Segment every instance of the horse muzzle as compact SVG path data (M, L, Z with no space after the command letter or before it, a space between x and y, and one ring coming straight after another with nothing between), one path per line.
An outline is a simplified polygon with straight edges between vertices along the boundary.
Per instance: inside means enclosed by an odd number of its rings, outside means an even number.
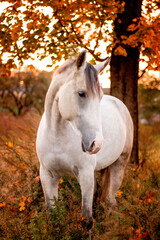
M96 138L92 141L85 141L85 139L82 139L82 150L87 153L90 154L95 154L99 152L102 146L103 142L103 137L99 132L97 135L96 133Z

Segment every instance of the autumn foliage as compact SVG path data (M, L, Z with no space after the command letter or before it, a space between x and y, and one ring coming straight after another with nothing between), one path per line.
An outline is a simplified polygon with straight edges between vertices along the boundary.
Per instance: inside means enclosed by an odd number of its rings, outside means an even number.
M142 61L147 61L149 69L159 69L159 60L160 62L159 47L160 36L159 29L160 20L158 13L159 5L158 1L154 0L143 1L142 10L142 16L139 18L134 18L128 27L128 31L126 35L122 34L120 38L116 38L114 31L113 24L118 15L125 10L125 1L115 1L111 0L105 1L98 0L78 1L70 1L64 0L58 1L36 1L32 0L20 1L8 0L9 3L0 16L0 39L1 53L0 58L1 75L9 74L10 69L16 66L15 64L23 64L24 60L31 58L37 58L41 59L50 55L53 63L64 58L68 58L68 55L76 53L78 47L87 49L92 56L94 60L101 61L115 48L115 54L119 55L126 56L126 47L130 46L133 48L140 45L142 56L147 56L147 59L142 57ZM3 60L3 54L8 54L8 60ZM104 47L101 53L99 49L102 43Z

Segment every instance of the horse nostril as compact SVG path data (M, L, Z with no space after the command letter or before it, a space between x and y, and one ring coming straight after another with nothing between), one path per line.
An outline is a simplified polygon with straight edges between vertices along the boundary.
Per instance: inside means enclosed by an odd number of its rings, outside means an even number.
M93 149L95 144L95 141L93 141L89 149L89 150L91 153Z
M82 150L85 152L86 151L84 145L82 141Z
M90 146L86 146L84 142L82 140L82 149L85 153L87 151L88 152L92 152L95 145L95 141L94 140Z
M91 145L92 150L95 144L95 142L94 140L92 144Z

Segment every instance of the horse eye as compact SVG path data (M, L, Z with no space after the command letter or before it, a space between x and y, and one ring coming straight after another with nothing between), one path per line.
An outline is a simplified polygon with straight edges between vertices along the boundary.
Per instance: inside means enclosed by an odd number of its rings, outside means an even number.
M85 98L86 96L86 92L85 91L82 91L78 92L78 93L81 98Z

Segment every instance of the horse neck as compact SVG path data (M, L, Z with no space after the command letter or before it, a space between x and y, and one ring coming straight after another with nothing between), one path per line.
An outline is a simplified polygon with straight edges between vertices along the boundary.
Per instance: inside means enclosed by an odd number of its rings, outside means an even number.
M58 91L62 85L63 84L63 80L58 78L57 79L53 79L50 85L46 95L44 108L46 117L47 125L49 127L50 127L53 115L52 112L53 112L53 108L55 100L55 97Z
M54 131L54 135L58 137L61 132L62 128L64 132L65 129L66 127L67 122L66 124L66 122L61 116L60 111L59 113L58 100L55 95L55 100L54 98L53 103L50 110L50 115L48 119L46 114L47 125L50 132L51 130L53 134Z
M62 85L70 79L73 78L74 72L72 68L68 69L63 73L61 74L55 73L55 74L47 92L45 102L45 113L47 125L48 127L52 127L53 126L53 122L58 124L60 122L61 116L59 112L58 105L58 103L56 99L56 96L58 92ZM63 122L62 120L61 122Z

